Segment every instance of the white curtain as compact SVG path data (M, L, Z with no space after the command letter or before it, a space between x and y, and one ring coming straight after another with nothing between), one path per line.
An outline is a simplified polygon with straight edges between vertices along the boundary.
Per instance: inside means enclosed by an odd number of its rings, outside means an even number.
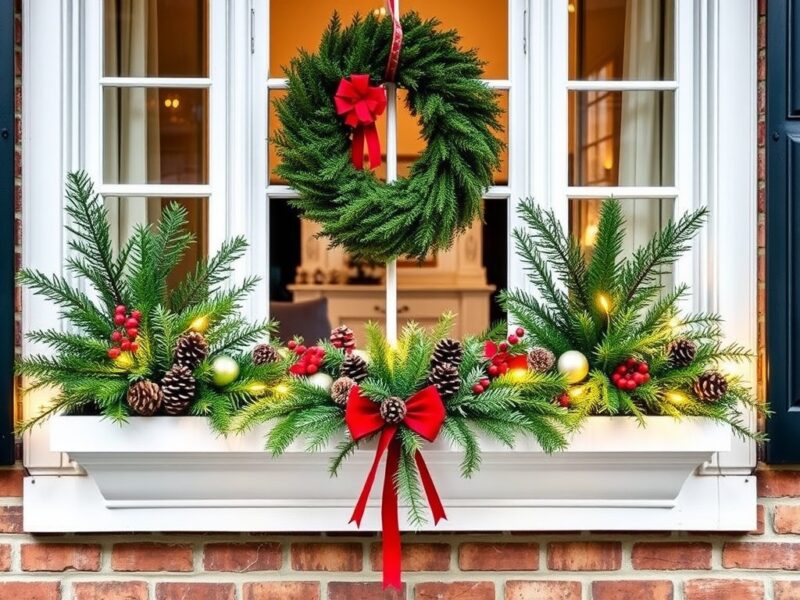
M622 92L619 168L619 186L655 186L672 184L674 168L674 105L672 93L648 92ZM673 51L672 0L627 0L626 13L623 66L623 80L662 80L665 73L672 73ZM648 241L651 237L671 215L672 203L668 201L633 199L621 201L628 226L626 251L629 252Z
M131 183L160 182L159 111L157 90L150 88L106 89L103 100L104 120L104 180L108 182ZM156 0L106 0L105 63L106 72L123 76L144 76L155 71L157 63L157 23ZM149 224L156 220L160 212L160 200L156 198L131 197L106 200L116 244L124 244L136 224Z

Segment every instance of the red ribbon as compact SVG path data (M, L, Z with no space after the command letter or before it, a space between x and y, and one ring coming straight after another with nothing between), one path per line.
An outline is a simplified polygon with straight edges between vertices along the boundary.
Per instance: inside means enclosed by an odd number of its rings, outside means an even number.
M392 21L392 39L384 77L387 82L394 82L399 61L400 53L402 47L403 37L403 31L399 19L396 14L394 8L394 0L386 0L387 9Z
M399 424L387 424L380 415L380 405L362 395L357 385L350 392L345 414L345 420L353 440L357 441L381 431L374 459L350 521L360 526L381 458L388 449L384 480L381 509L383 537L383 587L401 588L401 545L398 514L398 500L394 482L399 466L401 443L397 435ZM429 386L417 393L406 401L406 414L403 424L429 442L435 440L445 419L445 409L438 392L434 386ZM414 457L435 524L446 517L442 503L421 453L417 451Z
M337 114L345 116L345 123L353 128L352 151L352 163L358 169L363 168L364 142L366 138L369 157L370 169L377 168L381 163L381 155L380 142L375 124L377 117L383 113L387 105L386 91L382 86L369 86L369 74L351 74L349 79L341 78L334 100Z

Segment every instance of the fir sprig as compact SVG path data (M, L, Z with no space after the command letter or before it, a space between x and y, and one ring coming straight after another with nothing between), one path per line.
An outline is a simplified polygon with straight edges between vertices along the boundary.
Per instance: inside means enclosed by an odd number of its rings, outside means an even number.
M628 256L623 255L625 222L619 201L610 198L601 205L598 232L590 261L582 252L576 239L566 234L554 214L528 200L520 205L520 215L528 228L518 228L512 233L536 295L518 290L504 291L499 298L513 319L528 330L529 342L546 347L558 355L568 350L578 350L588 357L591 370L586 380L569 389L573 426L592 414L629 415L644 423L646 415L703 416L728 423L737 434L756 436L744 426L743 411L756 406L745 386L737 378L728 377L728 393L714 402L705 401L695 396L694 385L705 373L723 367L727 363L751 359L749 351L737 344L724 344L720 318L712 314L681 314L679 304L689 291L684 283L665 291L662 276L680 256L691 248L691 242L709 214L703 207L666 224L651 240ZM644 381L634 390L620 389L610 381L616 368L630 358L648 363L650 381ZM668 349L671 342L681 339L695 345L695 354L689 365L673 365Z

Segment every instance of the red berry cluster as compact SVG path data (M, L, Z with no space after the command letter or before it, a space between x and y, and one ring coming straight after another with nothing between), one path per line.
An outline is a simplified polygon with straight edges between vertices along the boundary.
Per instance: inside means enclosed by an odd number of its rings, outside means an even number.
M141 315L140 310L134 310L129 313L126 306L122 305L118 305L115 310L113 321L116 328L111 335L112 346L108 351L108 355L112 360L118 358L122 352L131 352L135 353L138 349L138 345L136 342Z
M629 357L626 361L617 366L612 376L612 381L615 386L621 390L632 391L641 385L650 381L649 366L646 362L637 360Z
M507 342L502 342L498 345L496 354L491 359L491 363L487 370L490 377L494 378L507 373L509 369L509 361L511 357L509 353L509 347L519 344L521 338L525 335L525 331L522 327L518 327L514 333L508 335Z
M565 392L559 395L556 399L556 401L561 407L568 408L570 407L571 401L569 394Z
M289 369L291 373L297 375L312 375L318 372L323 360L325 353L324 348L317 346L307 347L300 342L292 340L287 343L287 347L300 357L298 361Z
M489 378L483 377L479 382L472 386L472 391L476 394L480 394L484 392L489 386L491 382Z

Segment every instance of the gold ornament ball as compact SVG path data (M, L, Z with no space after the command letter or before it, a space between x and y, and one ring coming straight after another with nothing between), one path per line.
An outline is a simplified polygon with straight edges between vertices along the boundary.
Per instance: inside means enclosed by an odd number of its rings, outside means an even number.
M578 383L584 380L588 374L589 370L589 364L587 358L580 352L575 350L571 350L564 353L559 357L557 365L558 371L565 375L569 384L573 384Z
M213 380L214 384L219 387L223 387L228 385L237 379L240 373L240 369L238 363L232 358L228 356L219 356L213 360L212 364Z

